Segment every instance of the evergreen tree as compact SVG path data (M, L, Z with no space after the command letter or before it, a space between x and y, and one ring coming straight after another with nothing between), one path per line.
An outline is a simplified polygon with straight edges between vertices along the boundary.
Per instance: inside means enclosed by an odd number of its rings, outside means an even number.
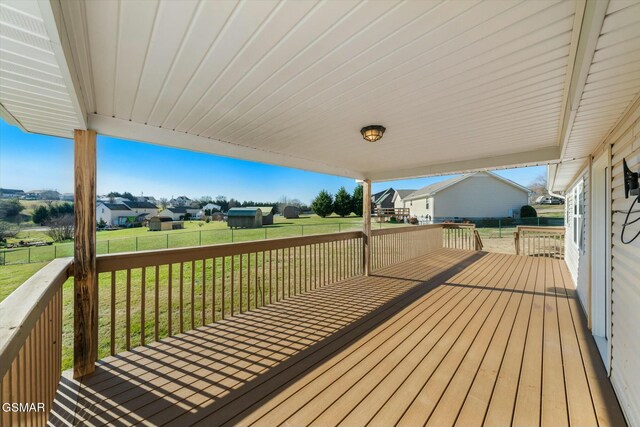
M352 211L353 205L351 196L344 187L341 187L336 194L333 205L333 209L335 213L342 217L348 216Z
M49 211L46 205L41 205L34 209L32 216L32 221L37 224L42 225L50 218Z
M318 195L312 202L311 207L314 212L319 216L324 218L329 215L333 212L333 199L330 193L323 189Z
M363 212L363 189L362 185L357 185L354 190L352 198L352 202L353 206L352 211L358 216L362 216Z

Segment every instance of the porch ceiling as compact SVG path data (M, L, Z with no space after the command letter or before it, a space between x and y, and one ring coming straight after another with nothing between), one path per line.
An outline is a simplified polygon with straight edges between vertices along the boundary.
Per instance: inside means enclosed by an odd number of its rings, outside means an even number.
M92 2L85 1L27 0L1 4L2 52L0 98L4 116L31 132L70 137L74 128L89 127L107 135L357 178L389 179L553 161L582 155L565 144L590 145L611 127L640 86L637 71L638 1L611 1L605 25L592 2L572 1L377 1L222 1L166 0ZM594 40L616 48L606 56L614 61L593 71L591 95L583 97L577 69L590 69L593 55L581 55L580 45ZM367 124L384 124L388 130L381 142L369 145L361 139L358 129ZM36 72L38 55L44 55L59 68L54 84ZM620 84L616 108L609 102L595 103L593 98L613 84ZM585 103L585 113L574 120L572 97ZM16 73L13 58L32 61ZM589 125L591 116L602 113L597 129ZM67 106L63 118L51 97ZM35 32L30 21L39 22Z

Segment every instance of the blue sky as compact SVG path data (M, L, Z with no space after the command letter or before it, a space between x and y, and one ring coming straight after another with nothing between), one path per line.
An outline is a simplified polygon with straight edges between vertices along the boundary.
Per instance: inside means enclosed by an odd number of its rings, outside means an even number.
M276 201L283 196L309 202L322 188L334 193L341 185L351 192L356 184L352 179L245 161L165 147L98 136L98 194L104 194L110 191L128 191L136 195L144 194L159 197L186 195L191 198L222 195L240 200ZM36 189L52 189L62 192L73 192L73 140L24 133L19 128L9 125L0 119L0 187L22 189L26 191ZM526 186L547 170L545 166L497 171L500 175ZM433 177L398 181L373 183L374 193L390 186L398 189L416 189L448 177Z

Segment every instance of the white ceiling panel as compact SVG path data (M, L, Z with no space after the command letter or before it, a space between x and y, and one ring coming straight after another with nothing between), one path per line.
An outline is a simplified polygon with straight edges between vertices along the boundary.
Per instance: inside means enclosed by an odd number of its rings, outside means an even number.
M3 1L2 32L0 88L5 115L18 116L39 132L48 125L58 134L71 131L77 124L78 103L89 111L88 123L100 132L120 137L360 178L389 179L473 169L473 160L481 169L583 157L599 143L640 91L640 1L612 0L606 4L573 0L470 0L378 1L337 0L170 0L50 1L51 10L39 10L48 1ZM359 133L361 126L380 123L388 128L384 138L374 145L363 141ZM591 24L590 8L601 12ZM587 56L578 47L591 46Z
M69 137L75 128L84 128L86 118L71 85L71 79L64 61L64 57L59 55L62 51L56 32L54 38L50 37L45 19L37 3L33 2L13 0L0 2L0 100L2 116L8 121L19 125L27 131Z

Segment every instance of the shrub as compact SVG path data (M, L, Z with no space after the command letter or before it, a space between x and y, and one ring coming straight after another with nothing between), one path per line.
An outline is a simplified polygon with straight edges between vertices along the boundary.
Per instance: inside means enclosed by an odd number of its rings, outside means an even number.
M341 187L336 194L333 205L333 211L337 214L342 217L348 216L351 212L353 207L351 195L348 193L344 187Z
M67 240L71 240L73 237L73 230L74 220L73 215L69 214L65 214L54 218L47 221L46 225L49 226L49 230L47 231L47 235L55 242L61 242Z
M333 212L333 200L332 195L325 190L321 190L317 197L312 201L311 207L314 213L323 218L329 215Z
M537 211L532 206L528 205L525 205L521 207L520 212L520 217L523 218L533 218L537 217Z

